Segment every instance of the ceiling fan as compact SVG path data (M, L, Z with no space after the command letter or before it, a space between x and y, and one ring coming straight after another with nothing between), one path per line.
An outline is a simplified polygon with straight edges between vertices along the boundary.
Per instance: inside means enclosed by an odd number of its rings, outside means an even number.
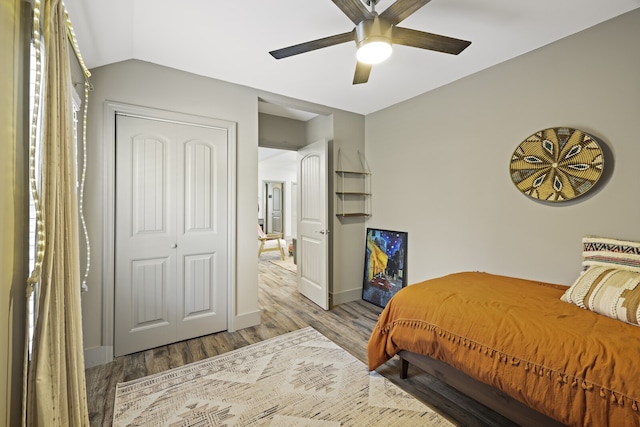
M369 11L360 0L332 0L356 26L352 31L323 38L287 47L269 52L276 60L323 48L351 41L355 41L358 48L357 56L358 60L353 81L353 85L367 82L373 65L387 58L391 53L391 44L395 44L442 52L457 55L469 46L472 42L396 26L400 22L408 17L431 0L397 0L379 15L375 10L375 6L381 0L364 0L370 7ZM381 50L381 56L373 55Z

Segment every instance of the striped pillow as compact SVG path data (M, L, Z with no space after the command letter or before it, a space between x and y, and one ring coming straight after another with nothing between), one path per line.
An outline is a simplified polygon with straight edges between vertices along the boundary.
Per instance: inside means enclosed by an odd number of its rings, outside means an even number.
M562 295L561 300L612 318L640 326L640 272L603 266L593 265L583 272L573 285Z
M583 261L582 266L586 269L591 266L602 266L627 270L631 271L640 272L640 242L629 241L591 236L583 237Z

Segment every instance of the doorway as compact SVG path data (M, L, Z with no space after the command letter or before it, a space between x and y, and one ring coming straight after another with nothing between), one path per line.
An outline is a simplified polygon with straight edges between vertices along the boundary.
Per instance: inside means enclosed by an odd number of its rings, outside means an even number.
M330 156L316 152L312 153L306 150L320 140L325 141L325 146L330 147L330 136L333 132L333 116L299 110L289 105L282 105L259 99L258 188L258 223L268 228L274 223L270 224L271 212L268 208L269 192L266 181L283 182L284 221L283 230L284 237L290 245L296 260L297 283L317 283L323 279L326 284L320 292L327 292L322 298L311 298L303 292L307 290L308 286L297 289L325 310L329 305L329 265L328 248L332 240L327 219L311 224L306 215L311 213L312 219L319 218L316 214L323 212L327 215L330 204L328 193L316 191L321 187L325 188L330 177L328 161ZM286 165L293 177L289 179L263 173L266 157L273 156L270 160L274 165L286 157L281 153L287 153L289 160ZM305 223L306 229L302 230L300 223ZM272 167L270 171L275 172L279 167ZM323 242L316 246L314 242Z
M296 217L295 197L292 192L296 189L297 178L296 151L281 149L259 147L258 178L258 224L262 226L265 233L282 233L283 238L290 243L295 236L295 225L293 221Z
M319 141L294 151L259 147L260 159L258 173L260 193L259 198L259 215L258 222L267 233L282 233L291 250L289 257L294 263L300 292L323 309L329 309L328 245L330 241L327 216L328 210L327 183L327 155L328 145L326 141ZM269 260L260 256L259 262L265 261L279 264L279 260ZM279 227L281 221L284 225L281 231Z

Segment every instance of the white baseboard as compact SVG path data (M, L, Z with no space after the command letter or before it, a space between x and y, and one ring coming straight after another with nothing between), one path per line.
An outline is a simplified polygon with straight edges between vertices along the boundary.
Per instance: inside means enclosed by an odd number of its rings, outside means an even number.
M113 361L113 346L102 346L100 347L96 347L84 350L84 358L85 370L92 367L106 364Z
M332 302L334 306L337 305L354 301L362 299L362 288L357 288L349 290L332 294Z

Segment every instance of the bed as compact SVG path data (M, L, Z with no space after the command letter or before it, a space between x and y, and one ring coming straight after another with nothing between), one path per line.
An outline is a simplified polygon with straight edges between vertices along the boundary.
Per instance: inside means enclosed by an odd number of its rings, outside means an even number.
M484 404L523 425L541 425L550 419L569 426L640 426L640 329L637 324L640 308L640 285L640 245L624 241L624 251L632 244L637 254L620 253L620 242L598 238L584 238L585 270L571 287L478 272L456 273L403 288L389 302L381 314L369 340L368 349L369 370L374 370L397 354L401 357L402 375L406 375L407 363L415 364ZM608 243L606 247L596 245L596 250L588 250L591 241Z

